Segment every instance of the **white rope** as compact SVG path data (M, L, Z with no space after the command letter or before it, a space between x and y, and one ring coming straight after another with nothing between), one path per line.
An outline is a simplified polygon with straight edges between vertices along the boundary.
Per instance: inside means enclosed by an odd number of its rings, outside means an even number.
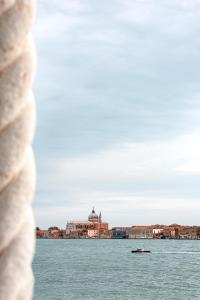
M32 298L32 282L33 282L31 266L34 249L34 227L31 207L31 203L35 185L35 177L34 162L31 147L35 124L35 113L34 100L31 92L31 88L35 64L34 48L31 41L30 33L35 13L35 0L0 0L0 300L27 300Z

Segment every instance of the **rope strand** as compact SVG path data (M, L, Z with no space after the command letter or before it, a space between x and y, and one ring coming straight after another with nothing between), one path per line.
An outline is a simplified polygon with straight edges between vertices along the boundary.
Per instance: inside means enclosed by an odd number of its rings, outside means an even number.
M31 206L32 199L35 187L35 173L34 160L31 148L31 145L35 127L35 108L34 99L31 92L31 88L35 67L35 56L34 49L30 33L35 13L35 0L0 0L0 299L5 300L27 300L32 298L32 291L33 279L31 266L34 249L34 225Z

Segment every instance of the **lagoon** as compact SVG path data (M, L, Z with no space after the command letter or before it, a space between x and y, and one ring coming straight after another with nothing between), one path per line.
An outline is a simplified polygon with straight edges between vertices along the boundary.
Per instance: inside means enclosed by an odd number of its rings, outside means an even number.
M200 299L200 240L104 240L64 239L62 240L37 240L37 247L33 267L35 278L35 291L34 300L130 300L158 300L162 299L175 300L187 300ZM130 251L136 248L143 248L153 251L149 254L134 254Z

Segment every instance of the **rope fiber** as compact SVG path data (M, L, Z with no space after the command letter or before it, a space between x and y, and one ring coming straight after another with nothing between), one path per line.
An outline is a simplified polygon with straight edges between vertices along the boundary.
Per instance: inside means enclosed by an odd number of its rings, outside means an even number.
M35 0L0 0L0 300L27 300L32 299L33 276L31 267L35 241L34 224L32 213L31 204L35 186L35 173L34 160L31 145L35 128L35 109L34 100L31 89L35 68L35 54L32 39L30 33L35 15Z

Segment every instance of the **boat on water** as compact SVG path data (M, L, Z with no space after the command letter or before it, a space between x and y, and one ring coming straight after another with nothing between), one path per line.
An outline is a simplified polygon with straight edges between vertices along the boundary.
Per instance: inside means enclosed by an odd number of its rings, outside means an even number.
M151 253L151 251L149 250L147 250L139 248L135 250L130 251L133 253Z

